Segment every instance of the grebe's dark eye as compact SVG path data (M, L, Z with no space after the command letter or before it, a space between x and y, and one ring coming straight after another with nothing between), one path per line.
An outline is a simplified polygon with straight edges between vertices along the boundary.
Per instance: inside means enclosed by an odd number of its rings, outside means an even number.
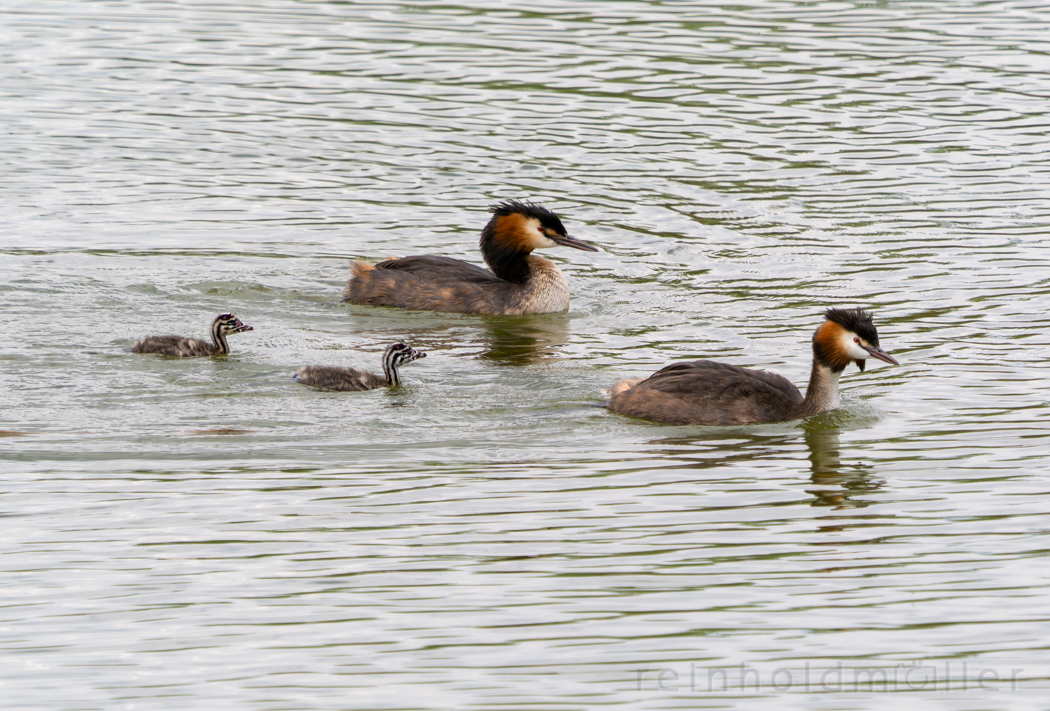
M855 336L853 340L855 344L860 344L860 338Z

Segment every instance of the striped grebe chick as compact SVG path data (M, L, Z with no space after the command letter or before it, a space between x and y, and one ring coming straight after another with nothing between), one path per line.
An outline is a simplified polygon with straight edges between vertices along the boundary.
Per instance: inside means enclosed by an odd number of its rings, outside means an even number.
M409 309L478 314L512 315L532 313L565 312L569 305L569 287L564 276L553 262L530 253L536 249L565 246L587 251L599 251L592 244L568 236L558 216L543 206L526 201L507 200L489 208L493 215L481 233L480 251L491 271L454 258L428 255L389 259L376 264L360 261L351 262L351 275L342 300L357 304L394 306Z
M314 387L342 391L363 391L386 387L392 387L400 385L398 366L426 357L426 353L417 350L402 343L396 343L386 348L382 358L383 376L353 368L318 366L304 366L293 376L296 381Z
M870 314L860 309L850 310L831 308L826 311L826 320L815 332L812 340L813 358L810 380L804 397L796 386L779 374L706 360L675 363L664 367L648 378L619 382L611 389L605 405L612 411L649 420L678 424L733 425L784 421L808 417L839 406L839 378L849 363L854 362L862 372L867 358L875 358L894 365L900 363L880 348L878 334Z
M191 357L225 355L229 354L229 347L226 338L227 334L254 330L253 327L245 324L232 314L226 313L216 317L211 326L211 343L203 340L172 335L164 336L149 336L138 341L131 349L133 353L152 353L178 357Z

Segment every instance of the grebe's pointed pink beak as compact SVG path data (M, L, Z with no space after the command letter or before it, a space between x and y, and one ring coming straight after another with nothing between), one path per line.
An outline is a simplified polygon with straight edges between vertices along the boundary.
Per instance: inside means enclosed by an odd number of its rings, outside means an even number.
M894 365L899 365L898 361L880 348L876 346L862 346L872 357Z
M584 251L597 252L599 249L587 242L565 235L559 235L552 232L548 232L547 237L559 245L571 247Z

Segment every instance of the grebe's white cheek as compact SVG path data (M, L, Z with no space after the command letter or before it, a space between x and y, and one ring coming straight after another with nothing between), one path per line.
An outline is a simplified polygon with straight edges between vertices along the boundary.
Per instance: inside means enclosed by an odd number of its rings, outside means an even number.
M554 241L550 239L542 228L538 220L530 220L526 223L526 230L529 236L529 241L531 249L540 249L553 247L558 245Z
M540 248L548 248L557 247L558 243L549 238L546 234L541 231L537 230L539 245Z
M853 340L855 338L854 334L848 333L844 335L844 349L851 359L858 360L864 360L869 358L870 354L862 346Z

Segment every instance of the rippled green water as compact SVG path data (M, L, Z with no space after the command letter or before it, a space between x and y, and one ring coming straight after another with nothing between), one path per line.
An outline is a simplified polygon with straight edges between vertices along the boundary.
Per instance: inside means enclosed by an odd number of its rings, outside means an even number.
M6 8L0 28L0 180L5 216L0 246L0 467L6 523L0 558L0 691L8 708L86 709L747 708L1044 708L1047 687L1050 418L1050 151L1047 140L1050 16L1041 3L678 2L300 3L276 0L249 4L45 2ZM568 315L493 319L341 305L348 258L432 252L474 260L487 205L507 197L535 199L557 210L572 234L602 246L603 252L552 251L574 290ZM602 388L678 359L707 357L777 370L802 386L808 376L810 335L826 305L874 309L883 345L902 362L846 374L841 409L803 422L735 428L664 427L615 416L598 407ZM323 393L294 384L289 375L306 362L377 367L383 345L402 339L430 355L404 369L404 388L363 394ZM130 355L125 349L147 333L199 334L225 309L257 329L234 337L229 358L183 361Z

